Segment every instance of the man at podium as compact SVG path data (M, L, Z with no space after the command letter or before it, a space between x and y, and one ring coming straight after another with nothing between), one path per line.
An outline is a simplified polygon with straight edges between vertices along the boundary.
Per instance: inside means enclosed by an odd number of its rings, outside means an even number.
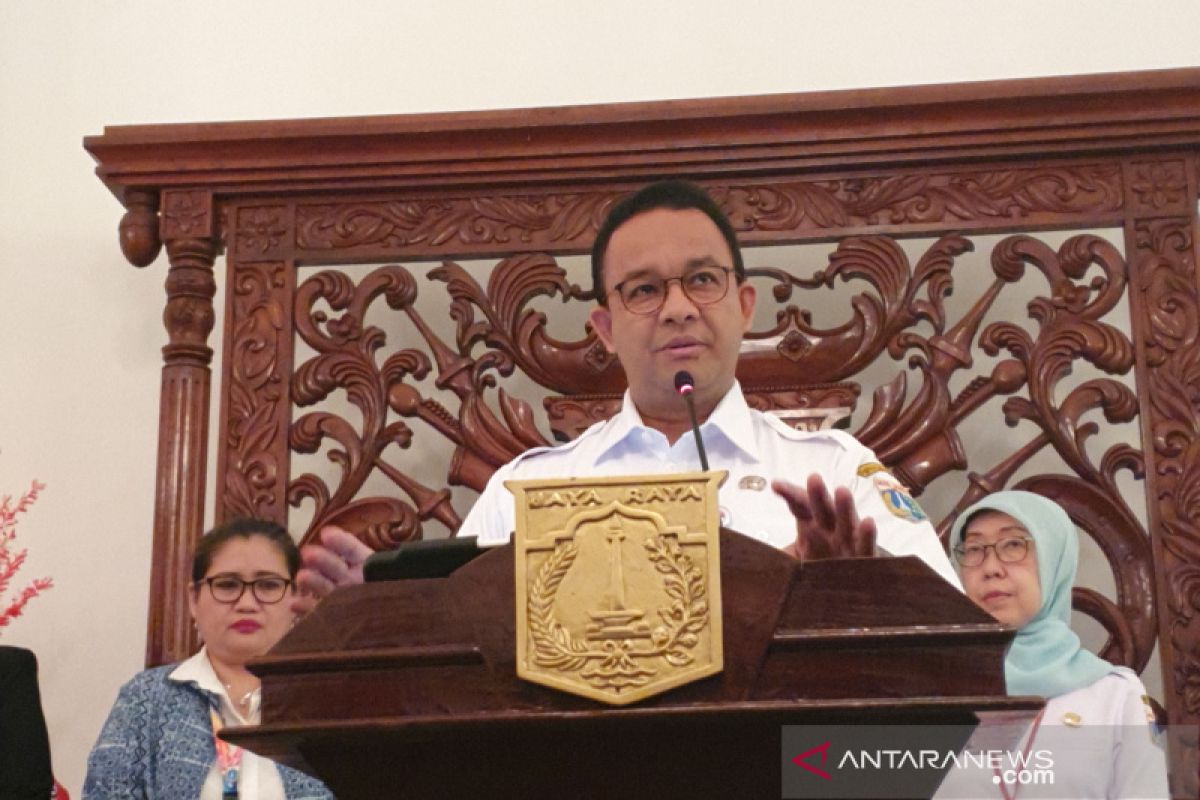
M877 546L891 555L916 555L957 588L959 583L931 524L900 482L892 477L869 449L841 430L802 432L749 407L734 376L743 335L750 327L755 301L732 225L717 205L701 188L684 180L654 182L614 206L598 232L592 251L592 273L598 303L589 318L605 347L619 358L629 385L620 411L565 445L528 450L495 473L461 527L462 533L477 536L481 545L504 544L514 529L514 500L504 485L505 480L683 472L700 470L705 449L714 468L730 472L719 492L722 525L805 559L873 555ZM306 595L296 601L297 610L306 611L338 585L362 582L362 565L372 550L348 532L327 526L319 544L305 546L298 584ZM703 451L692 434L688 407L677 388L681 372L693 397Z

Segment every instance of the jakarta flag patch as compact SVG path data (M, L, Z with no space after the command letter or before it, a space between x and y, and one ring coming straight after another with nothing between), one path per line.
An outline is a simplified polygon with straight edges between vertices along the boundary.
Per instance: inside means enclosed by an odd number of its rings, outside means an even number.
M876 462L869 462L859 466L857 473L860 477L871 479L885 506L894 516L914 523L924 521L929 518L914 499L906 486L889 473L883 464Z

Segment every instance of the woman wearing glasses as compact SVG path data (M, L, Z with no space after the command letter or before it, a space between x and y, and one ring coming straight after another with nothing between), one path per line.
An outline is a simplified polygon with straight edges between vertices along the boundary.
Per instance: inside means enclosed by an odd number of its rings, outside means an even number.
M998 620L1019 630L1004 660L1008 694L1047 697L1046 705L1020 742L1021 759L1011 758L982 770L961 770L948 776L938 795L945 797L1020 797L1166 798L1168 790L1164 755L1153 742L1152 718L1143 684L1133 670L1113 665L1084 649L1070 626L1071 596L1078 559L1078 541L1074 525L1061 506L1039 495L1022 491L1002 491L989 496L960 513L949 538L967 596ZM964 793L964 780L985 789L977 794Z
M260 683L246 668L247 661L268 651L291 627L295 618L290 606L300 558L289 532L272 522L239 519L216 528L199 539L194 555L188 605L203 645L199 652L179 664L145 670L123 687L89 757L83 798L154 797L217 800L228 798L332 798L321 782L225 742L216 735L225 726L258 724L260 717Z

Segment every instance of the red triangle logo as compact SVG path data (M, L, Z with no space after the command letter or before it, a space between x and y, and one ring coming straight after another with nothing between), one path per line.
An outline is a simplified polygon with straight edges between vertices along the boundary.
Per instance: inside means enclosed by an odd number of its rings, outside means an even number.
M826 763L827 753L831 743L829 740L822 744L815 746L792 758L792 763L826 780L831 780L831 775L823 770L811 764L807 763L806 759L816 753L820 753L820 763L822 766Z

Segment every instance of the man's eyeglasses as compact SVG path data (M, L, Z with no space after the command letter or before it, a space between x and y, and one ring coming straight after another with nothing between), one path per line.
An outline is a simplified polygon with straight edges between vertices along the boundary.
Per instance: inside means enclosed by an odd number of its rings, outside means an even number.
M710 305L723 299L728 291L730 267L706 266L690 270L681 276L666 279L650 275L633 277L618 283L608 294L616 293L627 310L636 314L647 315L657 313L665 303L671 281L678 281L685 295L696 305Z
M1033 540L1026 537L1013 537L1000 540L993 544L968 543L956 546L953 550L956 559L961 566L972 567L979 566L985 561L988 549L993 549L1000 562L1015 563L1024 559Z
M253 596L262 604L274 604L283 599L292 581L278 576L265 576L248 582L234 575L220 575L203 579L197 583L207 584L214 600L224 604L236 603L243 595L248 586Z

